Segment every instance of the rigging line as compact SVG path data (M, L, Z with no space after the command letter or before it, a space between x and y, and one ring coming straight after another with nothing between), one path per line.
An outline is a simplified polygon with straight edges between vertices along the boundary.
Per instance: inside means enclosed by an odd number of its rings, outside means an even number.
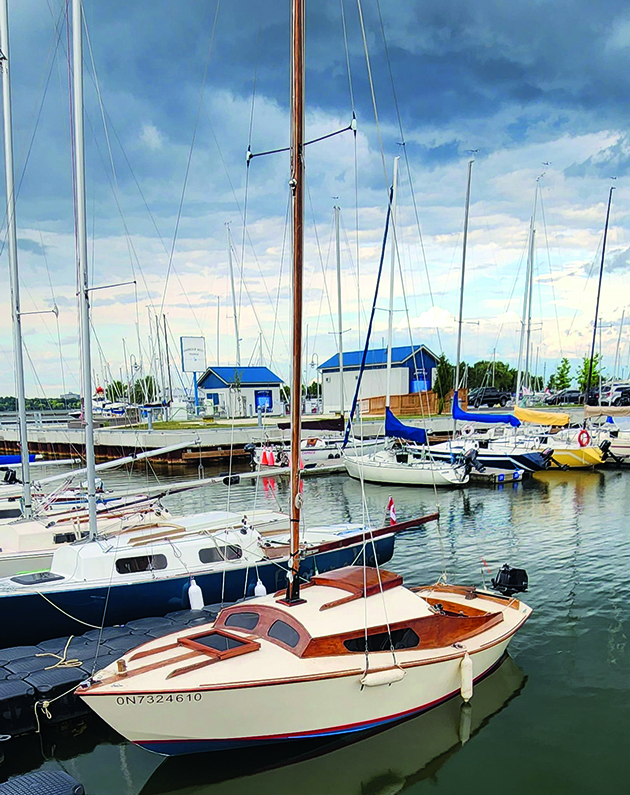
M64 362L61 342L60 331L59 316L52 280L45 246L44 246L41 228L38 221L38 230L40 239L40 243L44 258L54 309L56 318L57 336L60 362L60 366L62 385L63 394L66 394L66 388L64 372Z
M343 233L349 259L352 265L356 288L357 288L357 296L358 304L359 320L362 318L365 323L367 323L367 316L360 302L360 287L359 272L352 256L352 249L348 232L343 221L343 211L340 207L340 223ZM359 336L360 334L360 324L359 326Z
M15 201L17 202L30 158L35 138L41 117L43 107L47 94L55 62L55 58L62 32L61 21L63 17L63 8L55 25L56 31L56 39L51 46L46 59L46 67L50 61L50 66L47 77L44 82L45 71L42 79L37 94L39 94L43 84L43 90L39 108L33 107L33 129L26 152L15 192ZM0 257L4 251L6 245L8 230L5 226L7 221L8 205L4 210L3 220L0 224L0 229L5 228L5 231L0 249ZM24 152L23 148L17 160L20 160Z
M248 137L248 156L251 151L251 146L254 118L256 93L257 91L257 81L258 65L260 54L260 40L261 26L259 22L257 35L256 52L251 104ZM247 217L249 186L249 155L246 160L246 169L244 193L243 227L241 243L241 261L244 266L245 254L245 241L247 233ZM239 285L239 296L237 314L239 317L242 304L242 292L243 286L241 273L241 282Z
M388 70L401 139L401 143L409 182L413 208L419 237L428 289L432 305L435 305L423 237L422 233L409 160L407 150L399 104L393 74L386 35L381 11L380 0L376 0L376 4ZM436 330L439 347L442 347L439 327L436 326Z
M306 165L305 161L304 166L305 175L304 180L312 215L313 221L313 227L317 246L318 256L322 273L324 289L328 305L332 328L334 329L334 317L327 284L326 276L317 227L312 199Z
M349 91L351 107L354 116L355 112L354 94L350 61L348 43L346 20L345 15L344 0L340 0L340 5L345 56Z
M159 315L163 314L164 307L170 274L172 268L175 249L183 207L187 184L198 127L199 118L201 111L204 91L212 53L215 33L217 24L221 0L217 0L214 18L212 26L207 58L204 71L195 121L192 138L187 161L184 178L170 253L164 288L161 301Z
M287 191L287 206L286 210L280 261L274 318L272 329L271 351L275 350L275 338L278 325L279 305L282 282L282 277L285 253L286 247L287 233L289 225L289 219L291 204L291 194ZM273 366L273 360L269 363Z
M555 290L555 286L551 261L550 249L548 235L544 206L542 189L539 193L540 204L547 251L547 255L550 277L550 284L552 293L555 315L558 337L561 359L564 356L563 351L558 312Z
M322 306L325 294L328 299L329 309L330 312L330 301L327 286L327 276L333 237L334 221L334 213L331 222L331 229L329 234L329 238L325 269L322 263L322 268L324 287L320 292L320 298L315 331L312 342L314 348L319 332L319 328L322 312ZM335 325L334 324L334 317L331 312L331 322L334 334ZM313 278L309 287L310 290L314 279L315 273L313 273ZM310 198L310 190L309 192L309 200ZM314 212L313 219L314 221ZM308 359L308 350L307 357Z

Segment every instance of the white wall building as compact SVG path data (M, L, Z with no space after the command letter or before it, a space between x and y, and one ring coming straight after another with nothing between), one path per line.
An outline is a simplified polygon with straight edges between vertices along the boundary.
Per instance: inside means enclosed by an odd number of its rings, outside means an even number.
M210 414L214 411L228 417L255 417L260 407L264 414L278 416L284 414L284 405L281 399L280 388L283 381L265 366L243 367L210 367L197 381L200 396L205 400L206 414Z

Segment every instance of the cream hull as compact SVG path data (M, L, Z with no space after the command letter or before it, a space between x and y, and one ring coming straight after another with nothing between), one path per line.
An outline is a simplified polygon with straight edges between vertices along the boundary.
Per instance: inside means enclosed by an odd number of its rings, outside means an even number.
M404 678L388 687L361 687L362 670L333 678L258 686L243 686L216 690L144 694L96 695L87 698L92 709L130 741L154 751L170 754L184 753L275 741L284 741L367 730L412 716L459 693L461 682L461 654L443 662L405 668ZM509 638L493 646L471 655L474 679L478 678L498 664L509 643ZM391 654L384 652L370 657L381 657L384 665L391 665ZM399 662L404 666L405 653L401 653ZM377 668L378 663L374 658L371 663Z
M375 461L368 458L348 456L344 456L344 464L349 475L356 479L362 479L369 482L396 485L453 487L465 485L470 477L461 469L455 469L448 465L444 465L439 462L423 464L401 464Z

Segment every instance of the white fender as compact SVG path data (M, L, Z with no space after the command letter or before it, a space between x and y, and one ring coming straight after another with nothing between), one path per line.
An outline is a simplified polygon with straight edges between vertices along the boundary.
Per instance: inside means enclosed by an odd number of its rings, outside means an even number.
M254 591L254 596L258 597L267 596L267 590L265 586L259 578L255 584Z
M191 610L201 610L204 606L204 599L202 589L196 582L194 578L191 578L188 591L188 596Z
M468 652L466 652L460 663L461 686L460 689L461 695L464 701L467 702L472 698L473 692L473 664Z
M402 668L396 667L391 668L382 669L366 673L360 680L361 685L367 687L375 687L385 685L390 685L400 681L404 678L405 672Z

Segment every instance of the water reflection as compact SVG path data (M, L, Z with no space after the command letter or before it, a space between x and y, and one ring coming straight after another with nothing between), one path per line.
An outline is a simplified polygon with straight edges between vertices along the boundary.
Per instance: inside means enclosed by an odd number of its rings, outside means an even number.
M475 734L522 691L527 679L511 657L506 657L499 668L476 686L472 702L465 706L458 696L421 716L363 740L349 744L331 743L310 748L299 756L291 758L287 747L269 747L230 754L198 755L189 758L169 759L159 766L143 788L140 795L244 795L247 791L260 795L280 795L299 789L301 795L363 795L391 795L405 791L410 785L431 777Z

